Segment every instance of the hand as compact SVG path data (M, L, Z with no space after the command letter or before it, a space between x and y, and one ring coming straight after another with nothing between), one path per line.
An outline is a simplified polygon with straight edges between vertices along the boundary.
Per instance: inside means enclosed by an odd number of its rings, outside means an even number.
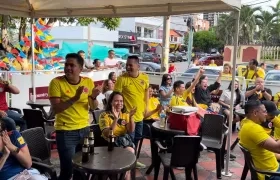
M75 100L79 100L81 95L82 94L84 90L84 86L80 86L76 91L74 98L75 96Z
M92 90L92 96L91 94L92 98L96 98L101 92L102 88L102 86L98 85L97 87Z
M159 111L164 107L160 104L158 104L156 110Z
M136 113L137 109L138 108L134 107L130 110L129 115L129 117L131 117Z
M261 89L261 85L256 85L255 89L256 91L260 91Z
M2 118L7 117L7 115L5 111L1 111L0 109L0 117Z
M200 75L203 75L205 71L203 67L200 67L199 72Z
M3 155L4 157L8 157L10 154L10 150L5 146L4 145L3 151Z
M11 151L14 149L15 149L15 147L11 142L10 138L7 132L8 131L4 131L3 133L2 131L2 139L5 146Z
M219 76L221 77L223 72L224 71L219 71Z
M261 91L265 90L264 87L264 85L260 85L261 87Z
M115 107L112 106L112 111L114 118L114 120L118 120L119 116L119 112L117 112Z

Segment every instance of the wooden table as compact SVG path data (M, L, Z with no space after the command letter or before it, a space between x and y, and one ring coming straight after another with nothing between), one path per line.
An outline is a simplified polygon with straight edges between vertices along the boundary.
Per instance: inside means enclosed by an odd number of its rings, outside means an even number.
M115 147L113 151L108 152L108 147L95 147L94 150L94 154L91 154L88 162L86 163L82 163L82 152L80 152L76 153L72 159L73 166L75 170L81 171L87 174L88 178L90 174L95 177L98 177L98 179L106 179L108 178L112 180L123 179L125 175L126 172L135 168L136 162L136 156L131 152L123 148L117 147ZM135 173L132 173L134 177L131 178L135 180Z
M37 99L36 101L29 100L26 104L30 106L33 109L40 109L42 112L44 116L47 120L51 118L52 118L53 114L51 110L50 111L49 113L46 112L44 108L45 107L50 107L51 105L50 101L48 100L50 99Z

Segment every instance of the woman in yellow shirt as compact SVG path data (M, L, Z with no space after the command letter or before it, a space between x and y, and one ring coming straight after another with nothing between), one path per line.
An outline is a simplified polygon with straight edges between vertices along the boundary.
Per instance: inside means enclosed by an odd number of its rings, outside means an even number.
M144 116L144 120L147 121L154 120L158 120L160 119L159 114L159 113L162 108L162 106L161 106L159 101L158 98L157 98L153 96L154 92L151 85L149 87L149 94L148 107L146 112Z
M231 69L232 71L231 65L227 63L225 63L223 67L222 78L222 79L231 80L232 78L232 74Z

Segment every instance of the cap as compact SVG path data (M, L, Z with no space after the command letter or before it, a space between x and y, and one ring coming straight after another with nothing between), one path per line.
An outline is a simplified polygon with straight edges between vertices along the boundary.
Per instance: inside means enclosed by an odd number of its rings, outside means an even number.
M278 116L280 113L280 111L279 111L274 103L275 102L269 101L262 101L262 105L263 103L265 107L267 111L267 112L269 115Z

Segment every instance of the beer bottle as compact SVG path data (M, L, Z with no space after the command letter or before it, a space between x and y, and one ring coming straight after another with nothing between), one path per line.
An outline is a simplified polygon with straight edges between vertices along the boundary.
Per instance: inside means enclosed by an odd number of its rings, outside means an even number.
M114 137L112 128L110 128L109 133L109 140L108 147L108 151L113 151L114 147Z
M92 129L91 128L89 135L89 153L92 154L94 153L94 134Z
M89 161L89 144L88 137L85 137L84 139L84 143L82 147L82 163L85 163Z

